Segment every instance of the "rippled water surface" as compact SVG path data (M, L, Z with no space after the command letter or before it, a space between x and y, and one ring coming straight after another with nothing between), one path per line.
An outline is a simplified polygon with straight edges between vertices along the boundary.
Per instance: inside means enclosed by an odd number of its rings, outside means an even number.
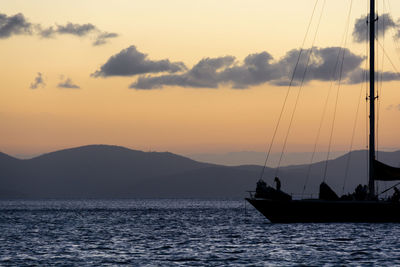
M48 266L61 265L89 266L110 265L156 266L228 266L325 265L373 265L386 266L400 265L400 224L271 224L248 204L246 211L244 201L196 200L136 200L102 201L87 200L89 201L0 201L0 265L44 265Z

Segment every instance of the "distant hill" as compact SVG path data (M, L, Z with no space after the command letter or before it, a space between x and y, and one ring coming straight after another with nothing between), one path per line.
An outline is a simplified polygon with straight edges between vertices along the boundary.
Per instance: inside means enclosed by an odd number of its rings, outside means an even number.
M167 152L143 152L116 146L92 145L48 153L28 160L20 160L12 158L4 154L0 156L0 188L9 192L18 192L21 196L32 197L117 197L130 196L131 191L136 188L136 184L151 177L171 175L180 172L208 167L213 165L198 162Z
M197 161L211 163L220 165L231 166L236 166L246 164L259 164L257 165L263 164L265 160L266 154L265 152L247 151L241 151L237 152L220 153L196 154L191 154L185 155L192 159ZM290 153L286 153L282 160L282 166L290 165L308 164L313 152L292 152ZM276 167L279 161L281 153L271 153L269 157L268 164L269 167ZM325 160L327 152L316 152L314 155L314 162ZM330 154L332 159L346 154L346 152L340 151L332 151Z
M97 145L91 145L52 152L30 159L17 159L0 152L0 198L133 198L138 197L159 198L242 198L246 196L246 190L254 190L256 182L259 178L261 167L255 165L227 166L198 162L191 159L167 152L144 152L117 146ZM280 168L279 175L282 181L282 189L291 193L302 193L309 165L294 165ZM358 183L366 183L366 151L356 151L351 153L351 159L345 191L353 190ZM342 190L345 168L349 153L334 160L329 161L326 180L339 194ZM320 183L323 179L325 162L320 162L312 165L308 182L305 192L316 194ZM400 151L395 152L379 152L380 160L397 167L400 162ZM276 169L266 168L264 178L271 185Z

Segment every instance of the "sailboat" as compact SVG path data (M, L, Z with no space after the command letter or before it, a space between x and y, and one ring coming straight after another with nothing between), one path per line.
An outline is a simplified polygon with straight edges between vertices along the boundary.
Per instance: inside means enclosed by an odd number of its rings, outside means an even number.
M357 198L339 198L331 188L326 183L322 183L320 187L319 199L305 199L295 200L289 195L281 191L279 188L275 189L266 185L266 183L260 179L258 183L256 194L245 199L250 203L272 223L306 223L313 222L317 223L322 222L400 222L400 192L394 187L398 197L385 200L379 200L375 188L375 181L391 181L400 180L400 168L392 167L376 160L375 141L375 44L375 0L370 0L369 29L369 50L370 54L369 61L369 127L370 131L369 136L369 177L368 187L366 186L359 188L359 194L364 196Z

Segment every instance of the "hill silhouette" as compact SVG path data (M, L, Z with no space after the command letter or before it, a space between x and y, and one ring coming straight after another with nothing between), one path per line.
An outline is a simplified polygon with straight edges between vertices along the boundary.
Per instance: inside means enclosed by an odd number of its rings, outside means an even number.
M103 145L91 145L62 150L46 154L30 159L17 159L0 152L0 198L133 198L137 197L158 198L239 198L246 196L246 190L254 190L256 182L259 178L261 167L254 165L232 166L225 166L199 162L168 152L146 152L128 149L123 147ZM355 151L328 162L326 181L338 194L342 191L348 157L352 155L344 192L352 191L358 183L366 184L367 178L366 151ZM279 176L282 181L282 189L288 192L297 194L302 192L310 165L296 165L279 168ZM317 194L319 186L324 176L325 161L312 164L305 194ZM379 158L383 161L394 166L398 166L400 159L400 151L395 152L379 152ZM267 182L271 184L276 172L271 168L266 168L264 177Z

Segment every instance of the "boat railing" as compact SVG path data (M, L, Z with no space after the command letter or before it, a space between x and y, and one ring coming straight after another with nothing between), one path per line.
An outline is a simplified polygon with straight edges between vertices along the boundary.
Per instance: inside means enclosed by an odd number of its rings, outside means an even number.
M251 199L252 198L256 198L254 196L256 191L245 191L249 193Z
M318 196L318 194L308 194L294 193L289 194L291 195L292 199L298 200L301 199L312 199L316 196ZM255 195L256 191L252 191L248 190L249 191L245 191L249 193L250 198L255 198Z
M305 194L299 193L295 194L297 193L293 193L291 194L292 198L293 199L297 199L295 200L302 199L312 199L316 196L318 196L318 194Z

